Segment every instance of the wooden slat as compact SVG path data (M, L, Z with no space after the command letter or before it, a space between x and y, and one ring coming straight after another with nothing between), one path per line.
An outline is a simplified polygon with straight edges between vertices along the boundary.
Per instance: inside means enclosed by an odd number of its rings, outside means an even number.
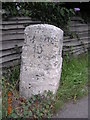
M2 63L3 63L14 60L19 59L20 59L20 55L16 54L11 55L7 56L6 56L2 58ZM0 57L0 59L1 59L1 58ZM0 62L0 64L1 64L1 63Z
M73 51L67 51L62 54L66 55L66 53L72 54L73 55L77 55L87 52L87 49L84 51L83 47L82 49L78 49Z
M73 39L68 41L68 40L63 42L63 46L73 46L80 45L81 43L81 46L83 42L85 44L89 42L88 39L89 38L84 38L86 39L76 40L78 39Z
M80 46L72 46L74 47L71 46L68 48L64 46L63 45L63 50L66 51L71 51L79 49L82 49L83 47L82 45L78 45ZM87 44L84 46L87 50L88 47L88 44Z
M2 25L13 25L26 24L32 24L41 23L41 21L34 21L26 20L28 21L25 20L23 21L2 21Z
M65 39L64 38L63 43L74 42L79 42L84 41L88 41L88 40L90 37L82 37L84 38L79 38L79 41L77 38L69 39L71 38L67 39Z
M84 23L85 24L77 23L78 24L74 23L69 25L71 26L69 27L74 27L74 28L78 27L76 28L81 27L88 27L88 25Z
M79 21L70 21L70 24L74 25L73 24L75 25L76 24L85 24L85 22Z
M22 20L31 20L31 18L29 17L21 16L23 17L16 16L18 17L11 17L4 21L14 21L19 20L17 21Z
M20 59L18 59L10 61L0 64L0 69L2 66L2 69L6 67L13 66L19 63Z
M13 49L11 49L0 51L0 58L6 56L11 55L16 53L16 51L14 47ZM18 47L18 49L20 50L20 54L22 51L22 47Z
M84 20L80 17L78 17L74 16L76 17L71 17L70 20L73 21L82 21Z
M78 33L79 38L88 37L88 31L86 31L84 32Z
M31 25L31 23L30 24L19 24L7 25L3 25L3 27L0 27L0 29L4 30L2 31L9 30L20 29L24 30L26 26ZM40 24L38 23L32 23L33 24Z
M86 49L82 48L78 49L76 49L72 51L67 51L70 53L75 53L79 51L80 52L81 51L85 52Z
M83 51L87 51L87 48L83 49L85 48L79 48L81 49L69 50L65 51L63 50L64 53L74 53L82 49Z
M3 25L2 30L8 30L13 29L11 30L16 29L25 29L25 26L20 24L21 25Z
M86 52L87 51L87 47L86 49L82 48L81 49L77 49L72 52L75 53L79 51L80 52Z
M73 29L77 29L81 28L82 29L87 28L88 30L88 25L83 24L85 25L82 24L82 25L77 24L79 25L76 24L69 27Z
M79 28L75 27L77 28L72 28L71 26L70 31L73 32L81 32L88 31L88 27L84 27L80 28L82 27Z
M75 37L76 39L78 34L78 37L83 38L84 37L88 37L88 31L83 31L81 32L71 32L72 35L74 35L74 39ZM64 36L64 40L69 39L70 39L70 36Z
M15 40L11 41L6 41L2 43L2 49L0 47L0 50L4 49L2 50L6 50L10 49L15 48L16 44L18 47L22 47L23 43L23 40L18 41L20 40L14 41Z
M18 34L21 33L19 34L24 34L24 30L22 29L16 29L12 30L13 29L10 30L2 31L2 35L7 35Z
M77 41L75 43L67 43L67 44L64 44L64 46L66 47L66 46L69 47L69 46L78 46L81 45L81 43L78 43ZM88 42L84 42L84 44L88 44ZM83 45L83 44L82 44Z
M17 34L18 33L10 35L9 34L7 35L2 35L2 41L6 41L10 40L8 41L13 40L11 41L15 40L17 41L18 40L22 40L23 39L24 41L24 34L19 34L21 33Z
M79 55L83 53L85 53L85 51L81 50L74 52L74 55Z

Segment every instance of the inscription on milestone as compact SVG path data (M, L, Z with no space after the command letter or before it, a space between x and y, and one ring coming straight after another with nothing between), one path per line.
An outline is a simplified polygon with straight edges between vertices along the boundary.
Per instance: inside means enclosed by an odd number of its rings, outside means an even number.
M36 94L40 93L42 94L46 89L47 91L49 90L55 93L58 87L60 78L62 62L62 55L63 31L59 28L56 27L52 25L44 24L39 24L35 25L31 25L25 28L25 40L22 49L21 65L20 78L20 95L22 95L26 97L30 97L32 94Z

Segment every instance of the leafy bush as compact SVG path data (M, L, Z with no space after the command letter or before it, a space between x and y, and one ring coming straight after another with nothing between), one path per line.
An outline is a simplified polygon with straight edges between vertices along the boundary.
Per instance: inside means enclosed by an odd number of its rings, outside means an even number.
M10 90L13 94L13 96L18 97L18 91L16 90L16 86L9 83L5 78L4 76L2 79L2 117L5 118L6 118L6 117L8 114L7 110L8 102L7 101L8 93Z
M11 117L16 118L20 117L21 118L49 118L51 116L53 104L53 94L49 91L50 92L46 92L42 95L38 94L39 95L32 95L32 97L28 99L22 98L24 99L20 98L18 99L19 103L16 108L13 109L11 113L8 117L10 118Z
M27 99L23 98L25 97L15 97L11 96L13 97L12 102L13 100L13 105L11 107L11 112L8 116L8 114L6 114L6 118L33 118L31 119L38 118L50 118L52 114L53 105L54 101L52 92L48 91L49 92L45 92L43 95L37 94L39 95L31 95L33 96ZM7 104L7 101L6 102Z
M19 78L20 72L20 67L17 65L12 66L14 67L8 67L5 69L6 71L3 75L5 79L6 81L7 79L7 82L13 86L14 86L18 89Z
M8 115L7 110L7 104L8 106L7 99L8 91L11 91L13 94L13 96L18 97L18 93L19 79L20 70L19 66L14 65L16 66L12 67L9 67L7 68L5 73L3 74L2 81L2 100L3 98L2 105L2 115L4 118Z
M61 29L65 31L65 33L67 32L69 28L68 27L69 22L70 18L70 16L75 14L73 9L68 9L63 5L66 3L58 2L25 2L23 3L3 3L3 9L7 9L5 10L8 11L11 16L17 16L15 15L19 16L17 15L29 16L35 20L40 20L44 23L52 24L56 26L61 28ZM19 10L16 8L19 7Z

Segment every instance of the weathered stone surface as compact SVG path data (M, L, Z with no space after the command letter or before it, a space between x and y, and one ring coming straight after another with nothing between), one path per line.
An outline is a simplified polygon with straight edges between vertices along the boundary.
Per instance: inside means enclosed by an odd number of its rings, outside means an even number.
M35 25L31 25L25 28L25 39L24 44L22 50L22 60L21 65L20 82L20 95L22 96L29 97L33 94L43 93L45 89L46 90L49 90L55 93L57 89L59 84L61 71L62 61L62 55L63 37L63 31L60 29L52 25L44 24L39 24Z

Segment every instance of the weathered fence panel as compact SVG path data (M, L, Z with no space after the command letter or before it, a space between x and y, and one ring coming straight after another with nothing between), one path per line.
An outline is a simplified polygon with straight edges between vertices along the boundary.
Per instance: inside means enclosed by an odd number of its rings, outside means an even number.
M22 47L24 39L24 30L26 26L34 24L38 24L42 22L38 21L32 21L30 17L11 17L13 18L9 18L8 20L3 20L2 22L2 26L0 26L0 29L2 29L2 42L0 39L0 44L2 44L2 49L0 47L0 53L1 53L1 50L2 52L2 54L1 54L0 55L0 59L2 59L2 61L0 63L0 67L3 66L1 67L6 67L10 65L11 65L12 67L13 63L18 63L16 62L20 60L20 55L22 51Z
M72 19L71 17L70 25L69 26L71 34L70 36L66 37L64 37L64 43L63 47L64 55L67 53L75 55L78 55L82 53L87 51L89 47L90 42L88 34L89 32L88 24L84 23L84 20L82 18L78 17L73 17Z
M7 20L3 20L2 22L2 26L0 26L0 31L2 28L2 33L0 35L2 35L2 42L0 39L0 44L2 44L2 48L0 48L0 53L1 53L2 50L2 54L0 54L0 57L2 60L0 63L0 67L2 64L2 67L7 67L7 65L10 66L8 65L13 65L12 61L13 62L17 62L16 61L20 60L20 55L22 51L22 47L24 39L24 30L26 26L34 24L39 24L42 22L38 21L32 21L30 17L12 17ZM78 55L88 50L89 45L90 43L88 33L89 29L88 31L88 25L84 23L83 24L83 19L75 17L74 17L72 18L71 19L70 26L70 30L72 33L72 35L70 36L64 36L63 45L63 54L65 55L67 53L71 54Z

